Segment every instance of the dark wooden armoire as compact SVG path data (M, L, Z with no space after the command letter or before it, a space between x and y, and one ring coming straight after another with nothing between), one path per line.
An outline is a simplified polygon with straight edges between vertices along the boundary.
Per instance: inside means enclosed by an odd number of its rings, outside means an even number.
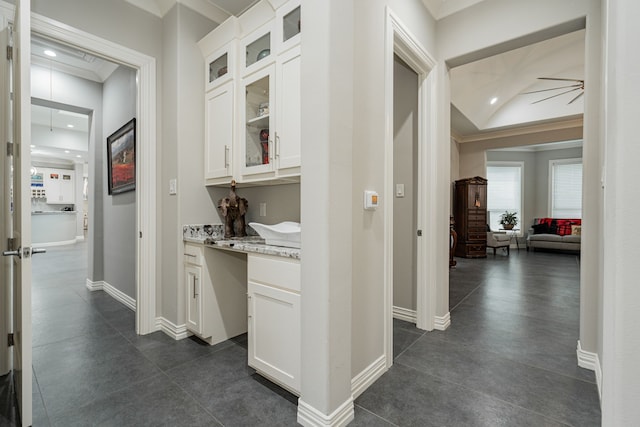
M455 251L455 255L459 257L472 258L486 258L487 205L487 179L480 177L457 180L455 183L453 206L454 211L455 229L458 237Z

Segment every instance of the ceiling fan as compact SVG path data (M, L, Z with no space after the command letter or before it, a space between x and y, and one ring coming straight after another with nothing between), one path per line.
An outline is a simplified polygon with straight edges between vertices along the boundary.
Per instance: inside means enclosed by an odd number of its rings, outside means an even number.
M572 92L579 91L581 92L566 104L570 105L584 95L584 80L579 79L557 78L542 77L538 77L539 80L564 81L562 82L573 82L573 84L569 84L565 86L561 86L553 88L531 91L527 92L523 92L523 94L529 94L560 90L569 88L568 89L545 98L532 102L532 104L536 104L546 100L554 98Z

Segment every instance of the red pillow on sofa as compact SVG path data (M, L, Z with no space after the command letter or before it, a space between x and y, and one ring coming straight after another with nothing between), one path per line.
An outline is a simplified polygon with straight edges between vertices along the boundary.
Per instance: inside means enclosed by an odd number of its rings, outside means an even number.
M552 234L556 234L562 236L567 235L571 235L571 225L581 225L581 219L565 219L543 218L539 218L534 221L536 225L537 224L545 224L548 228L548 232Z

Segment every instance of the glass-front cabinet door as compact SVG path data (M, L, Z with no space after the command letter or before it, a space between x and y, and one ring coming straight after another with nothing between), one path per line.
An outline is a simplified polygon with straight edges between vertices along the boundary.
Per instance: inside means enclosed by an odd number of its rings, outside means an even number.
M225 83L233 78L236 44L230 43L223 48L213 53L207 57L205 66L206 84L206 91L211 90Z
M273 21L262 26L243 39L244 52L245 56L243 61L244 70L243 75L248 75L263 67L268 65L274 61L274 57L272 49L272 33Z
M273 170L274 149L272 136L274 108L272 95L273 91L274 67L270 66L253 74L243 80L244 92L244 104L242 108L243 117L242 124L243 128L241 132L244 140L243 175L268 172Z
M300 43L301 25L301 8L299 0L292 0L285 5L278 9L276 16L276 40L278 53L281 53Z

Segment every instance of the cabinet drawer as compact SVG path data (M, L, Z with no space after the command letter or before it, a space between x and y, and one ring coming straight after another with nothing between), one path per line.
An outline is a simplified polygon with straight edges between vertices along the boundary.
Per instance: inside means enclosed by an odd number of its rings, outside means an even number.
M184 251L184 256L183 258L184 262L201 266L203 262L203 247L199 245L185 244Z
M249 254L247 257L247 265L248 281L286 289L296 292L300 292L300 264L298 260L276 256Z
M477 256L478 255L486 255L486 246L483 244L468 244L466 248L469 255Z
M467 240L474 241L480 241L484 242L486 239L486 233L476 233L470 232L469 231Z
M472 213L470 212L468 216L468 223L485 223L486 225L486 214L484 213Z

